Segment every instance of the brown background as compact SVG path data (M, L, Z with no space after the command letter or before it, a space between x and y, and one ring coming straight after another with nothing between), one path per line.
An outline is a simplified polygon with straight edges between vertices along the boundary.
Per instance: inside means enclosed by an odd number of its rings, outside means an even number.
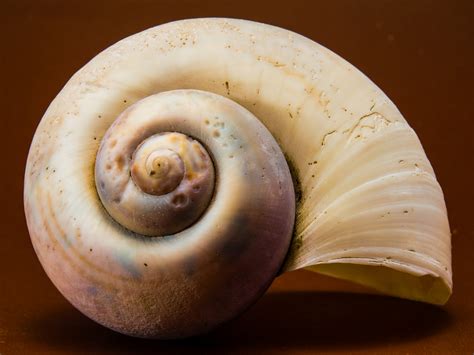
M345 352L474 353L474 239L473 194L474 62L474 1L421 1L331 0L310 2L297 0L262 2L242 0L135 1L127 0L93 1L0 1L1 144L0 313L0 354L53 353L135 353L139 351L180 353L193 350L202 352L283 353ZM101 327L84 317L64 300L47 278L36 258L28 236L23 212L22 193L24 166L30 141L38 122L50 102L71 75L101 50L124 37L152 26L177 19L204 16L238 17L269 23L293 30L321 43L353 63L379 85L396 104L418 134L444 190L453 234L454 294L446 306L438 307L386 297L364 294L365 289L304 271L287 274L277 279L270 290L252 309L236 320L205 336L184 341L164 342L128 338Z

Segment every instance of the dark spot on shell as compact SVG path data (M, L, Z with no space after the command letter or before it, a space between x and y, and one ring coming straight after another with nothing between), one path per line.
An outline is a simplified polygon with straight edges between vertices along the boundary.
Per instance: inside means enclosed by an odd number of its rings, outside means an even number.
M148 264L146 263L143 264L145 265L143 266L148 267Z
M297 236L299 237L296 237L293 244L295 249L296 250L300 249L303 243L302 240L302 236Z
M187 197L183 194L178 194L173 197L171 202L174 206L179 207L180 207L186 204L187 200Z
M185 272L187 276L191 276L197 272L199 268L197 262L197 258L193 256L189 256L183 260L183 267Z
M222 238L220 247L216 247L221 250L222 255L228 260L233 260L238 258L245 254L245 250L252 244L248 243L248 238L240 238L237 237L233 238ZM248 217L244 215L242 215L235 218L232 222L234 227L229 230L239 231L240 234L245 235L250 235L256 233L252 231L252 227Z
M200 185L195 185L192 187L193 191L197 191L196 192L200 190L201 186L200 188Z
M118 170L122 170L125 161L122 155L118 155L115 160L117 167Z
M220 132L218 130L214 130L213 132L213 136L216 138L220 137Z
M290 158L285 154L285 158L287 162L293 182L295 194L296 206L296 211L300 210L299 209L299 203L301 202L302 198L302 190L298 172L295 166Z
M96 287L89 287L88 286L87 291L90 295L95 296L97 295L98 291Z

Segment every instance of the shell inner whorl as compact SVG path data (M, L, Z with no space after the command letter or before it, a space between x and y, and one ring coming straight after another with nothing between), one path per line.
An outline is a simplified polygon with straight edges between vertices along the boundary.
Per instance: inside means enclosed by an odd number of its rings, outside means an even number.
M160 147L161 143L166 144L170 137L177 139L182 138L176 133L167 133L153 136L144 141L135 151L132 159L131 168L131 176L136 185L145 193L158 196L166 194L176 189L184 178L185 168L183 161L178 153L170 149Z
M133 124L124 132L123 123L134 115L127 111L118 118L105 135L98 153L96 163L96 187L102 203L112 218L124 227L134 232L148 236L161 236L175 234L195 223L210 204L214 188L214 169L212 161L206 150L199 142L188 135L177 132L156 132L156 127L151 126L145 127L137 124L135 133Z

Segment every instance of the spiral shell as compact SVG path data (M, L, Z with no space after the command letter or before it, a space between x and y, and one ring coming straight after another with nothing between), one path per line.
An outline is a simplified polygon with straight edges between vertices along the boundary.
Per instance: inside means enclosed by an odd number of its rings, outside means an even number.
M305 268L370 286L391 295L439 304L448 300L452 287L450 231L442 192L418 138L392 102L362 73L329 50L297 34L272 26L234 19L193 19L162 25L128 37L102 52L73 76L47 110L34 137L27 162L24 198L28 227L35 250L49 277L68 300L86 315L111 328L130 335L165 338L186 336L205 331L243 311L265 291L286 257L282 271ZM296 192L296 221L293 185L284 157L291 165ZM197 201L198 209L183 210L189 201ZM180 141L189 145L181 152ZM192 188L199 185L198 195Z

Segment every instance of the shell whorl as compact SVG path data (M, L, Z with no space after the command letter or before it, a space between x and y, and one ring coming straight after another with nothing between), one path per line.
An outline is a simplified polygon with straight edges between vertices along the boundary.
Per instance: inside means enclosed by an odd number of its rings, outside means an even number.
M393 103L362 73L326 48L287 30L246 21L226 19L194 19L162 25L124 39L101 53L73 76L45 113L31 146L25 177L25 210L32 241L41 263L57 287L77 308L100 323L127 334L158 337L178 337L205 331L243 309L265 291L276 271L286 252L279 250L290 241L276 238L274 230L292 230L291 202L285 216L273 214L283 199L274 196L277 185L243 194L242 185L232 183L245 167L259 183L267 181L269 169L279 182L283 163L273 166L273 159L259 159L265 171L253 168L253 153L280 147L293 168L299 194L294 234L283 271L305 268L364 284L395 296L442 304L449 298L452 286L450 231L442 191L417 137ZM232 105L240 122L256 119L262 127L239 136L253 147L238 165L230 155L230 120L215 137L212 116L207 126L203 112L198 110L185 123L179 114L167 127L165 119L159 130L146 131L132 144L125 161L130 171L124 184L137 186L136 192L154 197L182 185L187 164L171 152L159 156L174 165L170 187L147 181L156 159L140 154L146 140L160 134L178 132L200 143L211 159L215 178L210 204L186 227L172 236L149 238L163 233L141 229L138 234L110 217L115 212L104 208L95 185L101 186L100 169L107 169L107 160L95 162L101 143L110 140L106 133L118 117L144 109L143 103L155 103L156 97L178 93L201 97L194 104L219 97L220 106ZM258 142L265 127L273 137L269 146ZM233 233L224 241L217 237L228 224ZM281 185L288 197L294 186L289 182ZM264 197L269 199L268 209L257 206ZM145 119L154 110L144 110L136 119ZM278 253L266 248L279 242ZM253 297L245 296L250 284L253 288ZM196 129L187 128L189 123L200 123ZM218 260L227 260L226 267Z
M276 219L286 220L284 226L291 226L294 212L294 199L291 195L293 188L289 171L281 151L271 135L250 112L228 99L208 92L193 90L176 90L149 96L139 101L119 115L102 139L95 165L95 180L98 193L105 208L116 222L133 232L148 236L166 236L178 233L192 225L210 205L213 192L220 193L215 183L224 184L229 205L238 202L234 212L236 220L240 219L240 210L251 209L264 210ZM281 231L275 230L275 234L288 240L292 228L285 227ZM235 196L250 196L254 202L246 204ZM275 196L265 201L265 194L271 193ZM212 160L216 162L217 178ZM221 206L222 211L231 209ZM223 218L219 223L226 225Z
M212 101L203 93L181 91L172 93L154 95L140 101L122 113L108 130L101 143L95 166L95 178L97 190L102 202L109 213L118 223L136 233L151 236L161 236L174 234L188 227L198 219L210 203L214 189L215 179L214 167L211 158L205 148L194 137L202 138L202 128L209 120L208 116L217 117L222 116L217 107L208 108L202 98ZM214 101L223 100L213 97ZM167 132L172 129L178 132ZM196 106L198 100L202 101Z
M163 338L176 338L203 332L239 314L259 297L269 286L281 267L288 250L294 225L295 199L291 175L284 156L271 134L251 112L227 98L208 92L196 90L174 90L152 95L142 99L119 114L102 137L95 161L95 173L87 178L100 198L96 197L92 206L101 217L97 225L87 208L67 207L74 216L73 226L64 225L58 218L61 212L52 206L51 190L41 194L42 200L48 202L41 218L47 219L34 242L55 240L64 254L37 252L52 280L69 300L88 316L113 329L132 335ZM107 308L121 310L119 317L96 311L97 304L103 308L108 302ZM66 263L61 271L61 275L55 274L50 267ZM84 293L95 300L96 304L82 303ZM151 181L157 174L162 184ZM64 173L63 169L55 168L54 173ZM68 229L76 233L69 236Z

